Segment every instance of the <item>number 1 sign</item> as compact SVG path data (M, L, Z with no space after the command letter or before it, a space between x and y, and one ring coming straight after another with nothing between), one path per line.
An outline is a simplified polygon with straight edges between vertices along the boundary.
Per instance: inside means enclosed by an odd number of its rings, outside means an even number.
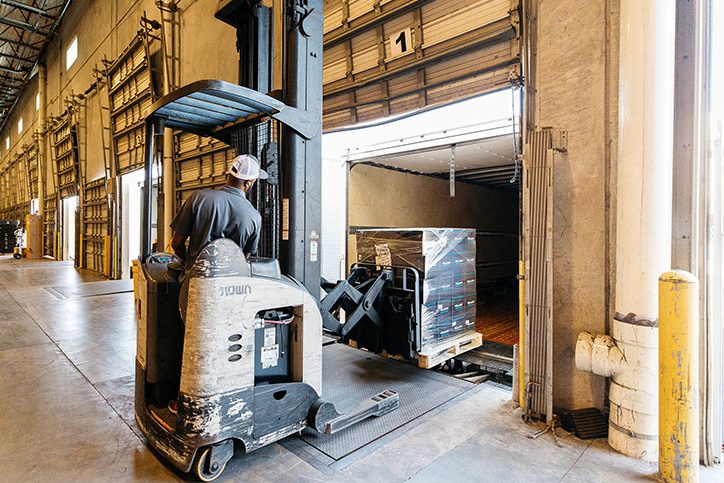
M413 45L411 32L411 28L409 28L393 33L389 38L390 54L390 58L398 57L409 53L413 51Z

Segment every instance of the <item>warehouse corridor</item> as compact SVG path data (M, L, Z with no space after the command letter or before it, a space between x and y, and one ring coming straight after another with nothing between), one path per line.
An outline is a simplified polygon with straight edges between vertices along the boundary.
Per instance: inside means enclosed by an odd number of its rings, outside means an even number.
M0 384L0 413L7 416L0 420L0 481L151 481L188 478L160 462L146 446L132 418L135 329L132 293L127 285L99 281L99 277L76 269L64 262L19 260L0 257ZM548 434L535 441L527 437L540 427L523 424L519 412L509 400L510 392L484 383L350 455L335 469L321 467L288 449L287 442L272 445L247 456L233 459L220 481L467 481L615 481L651 478L657 467L613 452L604 439L587 442L563 435L560 449ZM702 468L702 481L722 481L721 471Z

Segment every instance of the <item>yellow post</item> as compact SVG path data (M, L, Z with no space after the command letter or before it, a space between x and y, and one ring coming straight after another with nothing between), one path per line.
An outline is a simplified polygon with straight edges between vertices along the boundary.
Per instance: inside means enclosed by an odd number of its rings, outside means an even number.
M696 277L688 272L676 270L664 273L659 279L659 364L660 368L659 385L659 471L661 479L665 482L697 482L699 461L699 415L698 411L699 349L699 308L698 285Z
M518 353L518 369L519 403L520 407L524 407L525 394L524 367L524 350L525 346L524 337L525 335L524 330L525 300L524 296L525 282L524 278L525 272L525 263L521 260L519 263L519 273L518 277L519 283L519 330Z
M104 263L103 270L104 275L111 278L111 269L112 239L110 235L105 235L104 238L103 259Z

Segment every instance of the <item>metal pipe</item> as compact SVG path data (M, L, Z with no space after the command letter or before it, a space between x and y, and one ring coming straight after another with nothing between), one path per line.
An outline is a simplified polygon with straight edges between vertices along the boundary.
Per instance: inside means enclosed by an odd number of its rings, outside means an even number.
M659 475L664 482L697 482L699 478L699 345L699 292L697 278L689 272L676 270L663 273L659 279L658 293L659 297L659 358L660 362L659 391Z
M2 53L2 58L13 60L30 64L33 64L35 61L34 57L33 59L32 59L20 57L12 54L6 53Z
M1 66L0 67L0 71L9 73L13 75L18 75L22 76L25 72L24 70L20 69L12 69L7 67Z
M7 18L8 17L0 17L0 24L3 24L21 29L43 37L47 37L47 35L36 28L33 25L23 22Z
M39 107L38 128L37 126L38 140L38 168L39 172L38 179L39 211L40 216L44 215L45 183L47 175L46 156L46 136L47 108L46 103L47 73L44 64L38 64L38 85Z
M519 283L519 330L518 353L518 369L517 373L518 391L518 402L521 408L524 408L525 400L525 367L524 363L525 345L525 332L524 328L525 312L525 299L524 295L525 285L525 262L520 259L519 264L518 285Z
M35 45L30 44L20 41L17 40L0 37L0 43L6 43L20 47L25 48L27 48L36 51L36 52L40 50L40 48L35 46Z
M611 324L612 336L581 333L576 348L576 366L612 378L610 388L609 445L623 454L656 462L658 450L658 327L656 316L658 309L656 282L659 274L670 268L671 254L672 159L674 43L675 2L657 2L653 0L622 0L620 10L620 41L619 124L616 214L616 250L615 315Z
M26 11L31 12L40 16L46 18L54 19L55 17L44 10L34 6L12 0L0 0L0 4L2 4Z

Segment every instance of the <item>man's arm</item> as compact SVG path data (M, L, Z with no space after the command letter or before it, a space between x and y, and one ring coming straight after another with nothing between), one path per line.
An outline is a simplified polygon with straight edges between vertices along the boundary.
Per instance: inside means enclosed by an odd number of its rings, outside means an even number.
M175 254L180 258L182 262L185 262L187 254L186 251L186 241L188 237L181 234L177 232L174 232L171 242L171 245L173 249Z
M185 263L187 256L186 246L185 243L191 233L194 219L194 201L196 197L196 192L190 198L186 200L170 225L173 231L173 236L171 241L171 245L176 255Z
M261 218L259 217L250 236L244 245L243 250L244 254L247 259L251 256L256 256L258 249L258 243L260 236L261 222Z

